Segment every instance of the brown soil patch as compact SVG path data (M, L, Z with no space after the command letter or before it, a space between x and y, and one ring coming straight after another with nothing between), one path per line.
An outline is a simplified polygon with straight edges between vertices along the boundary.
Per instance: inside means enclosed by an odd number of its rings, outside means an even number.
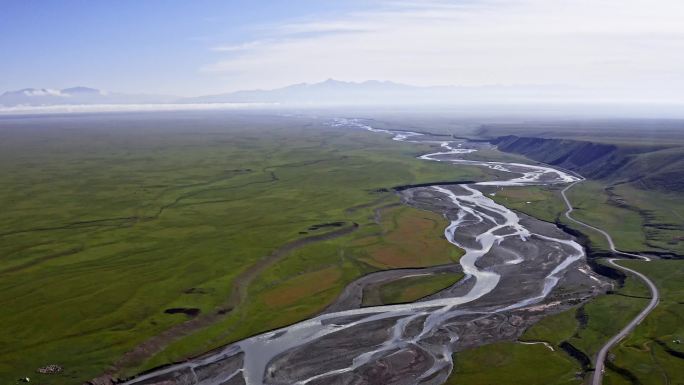
M384 231L381 244L370 249L370 258L367 262L381 268L424 267L454 262L451 258L456 248L443 238L443 231L448 223L444 218L437 214L403 206L386 211L380 221Z
M341 271L335 267L330 267L319 271L304 274L286 281L278 287L270 290L264 293L262 298L267 305L273 307L282 307L290 305L301 299L324 291L332 288L341 277Z

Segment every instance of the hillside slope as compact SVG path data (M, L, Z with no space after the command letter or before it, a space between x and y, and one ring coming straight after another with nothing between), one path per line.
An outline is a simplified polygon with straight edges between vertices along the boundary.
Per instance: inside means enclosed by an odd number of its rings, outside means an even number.
M684 147L669 147L665 145L633 145L598 143L580 140L525 137L509 135L490 140L502 151L520 154L535 160L575 171L587 178L604 180L613 183L629 183L639 188L659 190L665 192L684 192Z

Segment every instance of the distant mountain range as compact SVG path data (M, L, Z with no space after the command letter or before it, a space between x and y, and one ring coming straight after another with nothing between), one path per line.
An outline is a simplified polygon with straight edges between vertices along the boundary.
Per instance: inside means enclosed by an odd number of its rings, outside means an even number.
M183 99L186 101L198 103L226 102L239 103L245 102L256 103L305 104L352 105L371 104L433 104L505 102L510 101L537 101L552 98L565 98L570 97L571 90L550 86L481 86L475 87L453 86L442 86L420 87L385 81L370 80L363 82L348 82L330 79L313 84L303 83L271 90L251 90Z
M98 104L120 104L171 103L178 99L177 97L158 95L132 94L111 93L109 92L87 87L73 87L64 89L34 88L29 88L13 91L9 91L0 95L0 105L9 107L16 106L40 106L63 105Z
M363 105L421 104L488 103L540 101L552 99L564 99L577 97L577 90L547 86L482 86L478 87L444 86L420 87L384 81L347 82L330 79L325 81L311 84L303 83L270 90L249 90L213 95L185 98L161 95L129 94L112 93L92 88L78 87L62 89L32 88L6 92L0 96L0 106L36 106L96 104L150 104L231 103L277 103L283 105Z

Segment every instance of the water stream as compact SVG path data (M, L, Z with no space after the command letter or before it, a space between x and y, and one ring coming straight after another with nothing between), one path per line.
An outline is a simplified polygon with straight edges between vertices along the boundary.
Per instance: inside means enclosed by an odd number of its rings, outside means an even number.
M197 369L243 353L243 364L235 370L215 376L196 376L187 382L205 385L238 384L236 378L242 377L248 385L277 384L321 384L351 373L381 358L410 347L430 355L431 365L414 373L413 383L441 383L452 367L451 358L454 346L460 336L445 326L456 316L470 311L463 306L489 294L499 286L502 275L497 269L478 267L478 261L507 239L516 238L522 242L535 242L562 256L555 259L533 294L527 295L512 302L504 300L496 310L501 312L532 305L541 301L552 291L568 267L584 256L584 249L573 240L537 233L521 224L521 218L514 212L490 199L472 185L460 185L457 190L443 186L428 187L437 196L458 209L457 214L443 232L447 240L465 251L459 262L467 280L474 282L465 294L404 304L368 307L323 314L287 327L252 337L232 344L210 355L149 373L132 380L128 384L140 383L174 371L191 369L193 376ZM364 129L372 132L391 135L395 141L439 144L441 151L419 156L424 160L485 167L512 174L510 179L474 183L480 186L516 186L570 183L579 179L563 171L544 166L513 163L477 161L460 159L459 155L471 153L478 150L464 147L465 143L454 140L439 141L417 132L381 130L354 119L338 119L332 124L352 129ZM345 330L362 330L365 326L392 321L391 330L382 343L372 344L350 360L342 355L337 359L333 350L324 368L287 369L285 375L281 372L286 365L288 352L332 338ZM526 263L526 255L519 253L500 263L507 270ZM447 343L434 343L433 339L437 334L449 336ZM482 229L470 237L465 235L473 229ZM292 361L291 366L306 364Z

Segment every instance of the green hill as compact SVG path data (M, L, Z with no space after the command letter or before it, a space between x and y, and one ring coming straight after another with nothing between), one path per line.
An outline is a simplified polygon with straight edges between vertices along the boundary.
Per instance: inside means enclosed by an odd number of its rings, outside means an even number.
M491 142L497 145L500 150L524 155L528 158L577 172L586 178L602 180L614 184L629 183L639 188L659 190L665 192L684 192L684 147L676 146L642 144L621 144L599 143L581 140L531 137L522 137L514 135L496 137Z

